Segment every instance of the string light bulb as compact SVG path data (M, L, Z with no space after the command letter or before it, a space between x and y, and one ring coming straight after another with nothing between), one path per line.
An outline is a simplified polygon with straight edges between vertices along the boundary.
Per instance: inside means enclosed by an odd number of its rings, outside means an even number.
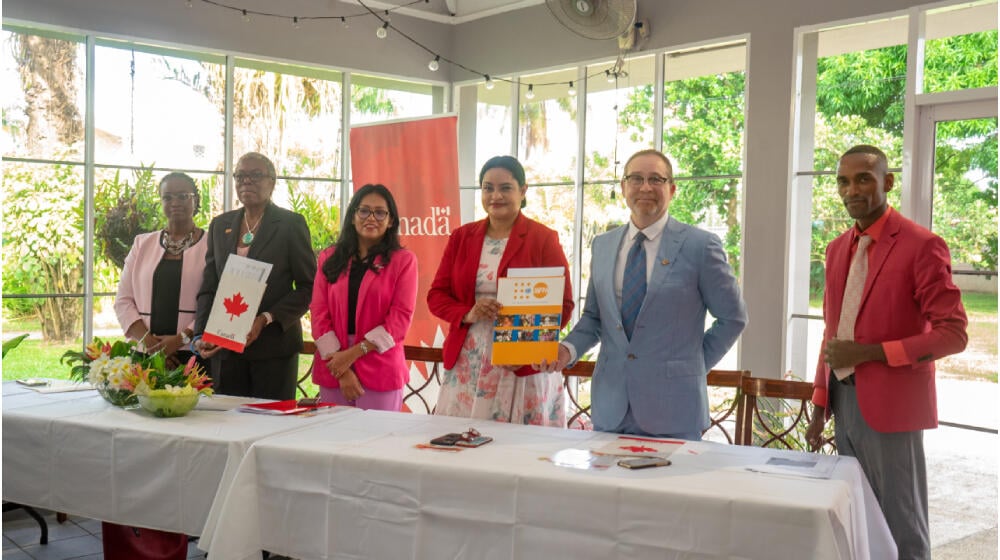
M244 22L248 23L251 21L248 13L246 9L242 9L242 17Z
M186 7L188 8L192 8L193 6L193 0L186 0Z
M301 27L299 22L299 18L296 16L294 16L293 19L293 28L298 29Z
M608 83L615 83L616 79L617 76L609 70L606 70L606 75Z
M440 60L440 55L436 55L435 58L428 63L428 69L433 72L438 71L440 66L439 62Z
M340 19L341 19L342 26L346 29L349 28L349 25L345 17L342 16Z
M385 39L388 35L387 28L390 22L385 21L382 26L377 29L376 34L377 38L381 39Z
M485 79L485 83L484 85L485 89L489 90L493 89L495 85L493 81L489 75L487 74L488 75L484 75Z
M525 98L529 100L534 99L535 95L535 94L533 90L533 84L529 84L528 89L525 94Z
M571 96L575 96L577 92L573 82L571 80L568 85L567 95Z

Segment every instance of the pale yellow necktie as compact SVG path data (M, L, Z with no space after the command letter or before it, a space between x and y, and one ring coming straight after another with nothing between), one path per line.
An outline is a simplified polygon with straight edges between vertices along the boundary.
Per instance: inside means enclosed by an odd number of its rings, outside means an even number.
M836 338L840 340L854 340L855 336L854 331L868 271L867 249L873 239L869 235L864 235L859 238L857 249L852 259L845 286L841 311ZM853 367L833 369L838 380L843 380L855 372Z

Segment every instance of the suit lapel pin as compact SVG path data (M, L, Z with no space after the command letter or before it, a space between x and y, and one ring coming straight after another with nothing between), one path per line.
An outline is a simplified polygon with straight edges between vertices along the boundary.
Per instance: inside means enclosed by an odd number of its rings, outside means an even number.
M229 234L232 232L232 228L226 228L224 232L224 233L228 235Z
M662 259L661 264L664 265L668 265L670 264L670 260L665 258L666 259Z

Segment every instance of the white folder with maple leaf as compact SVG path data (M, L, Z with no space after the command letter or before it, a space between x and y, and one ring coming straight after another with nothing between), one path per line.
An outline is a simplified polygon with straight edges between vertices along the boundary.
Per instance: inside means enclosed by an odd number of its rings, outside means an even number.
M266 281L272 268L271 264L237 255L229 255L218 285L212 309L203 334L203 340L242 354L246 344L246 340L258 311L266 286Z

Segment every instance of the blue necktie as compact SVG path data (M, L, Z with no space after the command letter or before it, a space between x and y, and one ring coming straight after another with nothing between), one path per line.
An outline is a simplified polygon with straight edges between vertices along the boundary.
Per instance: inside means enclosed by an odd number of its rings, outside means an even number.
M644 234L640 232L635 236L635 241L628 254L624 273L622 289L622 319L625 332L630 340L636 321L646 293L647 281L646 252L643 245L646 238Z

